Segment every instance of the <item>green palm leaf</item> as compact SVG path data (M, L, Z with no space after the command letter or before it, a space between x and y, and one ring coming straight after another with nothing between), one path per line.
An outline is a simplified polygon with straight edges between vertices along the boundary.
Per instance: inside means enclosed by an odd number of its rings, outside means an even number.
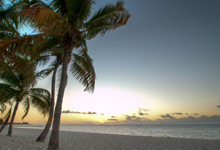
M52 10L55 10L59 13L64 16L65 15L67 14L67 8L66 10L67 5L66 0L53 0L50 5L52 5L50 6L54 9Z
M16 88L17 88L21 86L21 84L19 80L14 72L10 70L4 70L0 75L0 80L4 83L8 84L9 85L13 85L15 89Z
M30 96L31 100L30 98L30 102L32 106L32 107L36 108L40 113L44 115L44 117L49 113L50 103L50 99L49 99L45 96L43 96L39 94L31 94Z
M66 13L68 20L68 22L71 24L77 25L77 24L79 25L83 23L83 21L87 20L90 15L91 11L91 7L94 2L93 0L66 0L67 6L66 4L67 9L66 7L67 13Z
M14 98L19 94L19 91L14 89L15 88L11 88L11 86L7 84L1 83L0 84L0 103L5 103Z
M31 26L36 28L40 31L39 32L49 33L48 32L60 35L61 33L66 32L69 27L69 25L68 21L65 17L49 8L43 7L39 5L33 5L32 7L26 8L19 12L20 15L22 19L20 20L24 21L28 21L31 25Z
M92 59L90 58L85 50L82 50L80 54L79 55L75 54L73 54L74 60L71 64L70 66L70 70L77 80L85 86L85 91L89 91L93 92L94 91L95 83L95 77L96 77L94 68L92 63Z
M4 103L0 103L0 110L1 114L5 111L7 107L6 106Z
M35 78L34 72L33 69L36 69L34 65L30 66L29 63L30 62L26 59L21 58L23 57L17 55L13 55L13 57L9 58L11 57L7 58L5 55L4 59L1 60L0 69L1 73L0 74L0 79L4 82L10 84L8 85L13 85L17 87L17 88L22 86L23 83L23 87L26 84L31 85L29 84L34 84ZM24 73L25 71L25 75Z
M5 22L1 21L0 22L0 39L4 39L8 37L14 37L19 36L19 34L15 28L10 24L6 24Z
M47 77L47 76L53 72L54 68L55 67L50 67L50 68L42 70L36 73L35 75L38 79L43 78L43 79Z
M90 39L94 37L98 34L100 33L102 36L108 31L116 28L126 24L130 16L130 14L125 9L123 6L125 4L121 1L119 1L115 4L117 5L109 4L105 6L106 7L101 8L93 15L89 21L84 24L85 33L86 31L87 33L87 38Z
M24 54L29 55L33 58L37 56L35 52L34 54L32 50L33 50L37 48L39 43L44 42L46 38L46 34L38 34L34 35L25 35L21 37L14 38L10 37L5 39L1 41L0 46L1 51L0 56L0 57L4 57L4 55L10 55L15 54L15 52L23 53Z
M38 94L44 96L48 99L50 99L50 92L44 89L38 88L34 88L30 90L30 94Z
M23 110L24 108L24 115L22 116L22 120L26 117L30 109L30 101L28 97L27 97L23 99L22 104L24 105Z

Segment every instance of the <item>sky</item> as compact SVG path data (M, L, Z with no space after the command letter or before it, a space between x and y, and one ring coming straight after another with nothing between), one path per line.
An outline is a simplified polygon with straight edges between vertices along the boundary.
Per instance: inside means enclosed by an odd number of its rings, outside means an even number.
M126 9L132 14L126 25L108 32L102 37L99 36L87 42L89 54L93 60L96 73L96 84L94 94L83 92L84 87L76 81L69 72L67 85L63 102L61 120L61 124L133 124L172 123L220 123L220 26L220 0L214 0L135 0L124 0ZM23 121L35 124L44 124L47 120L47 116L45 118L33 109ZM115 3L117 0L97 0L93 8L92 13L108 3ZM50 90L51 80L50 76L40 82L39 80L37 87L45 88ZM22 122L21 118L22 114L22 106L20 106L19 112L16 117L15 122ZM24 32L31 32L26 27Z

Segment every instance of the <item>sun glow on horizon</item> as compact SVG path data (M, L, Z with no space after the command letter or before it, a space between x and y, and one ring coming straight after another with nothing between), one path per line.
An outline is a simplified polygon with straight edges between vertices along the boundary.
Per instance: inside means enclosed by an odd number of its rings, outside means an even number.
M139 107L140 100L138 96L131 92L126 91L121 89L113 88L97 88L93 94L92 95L85 92L81 92L76 95L72 98L71 104L72 105L68 108L74 111L88 112L89 111L93 112L102 113L105 115L115 115L124 113L129 112Z

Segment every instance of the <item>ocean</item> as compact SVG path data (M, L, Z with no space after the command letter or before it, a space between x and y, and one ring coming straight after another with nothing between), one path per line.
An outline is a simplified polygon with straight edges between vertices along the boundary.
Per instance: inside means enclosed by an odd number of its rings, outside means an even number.
M122 135L141 136L163 137L185 138L200 139L205 139L220 140L220 124L184 124L180 125L180 124L176 125L172 124L160 125L156 124L158 125L61 125L60 127L60 131L64 131L83 132L93 133L114 134ZM30 128L43 129L45 125L14 125L14 127L23 128Z

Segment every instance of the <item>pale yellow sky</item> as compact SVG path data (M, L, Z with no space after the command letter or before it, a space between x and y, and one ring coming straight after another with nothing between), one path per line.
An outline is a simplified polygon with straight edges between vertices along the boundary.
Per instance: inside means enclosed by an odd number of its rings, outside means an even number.
M159 99L159 96L152 97L143 95L138 93L128 91L116 88L97 88L95 93L91 94L84 92L77 91L73 92L67 92L64 99L63 106L63 111L69 110L69 113L62 113L61 122L63 124L98 124L102 123L122 124L139 122L150 123L159 119L173 119L172 116L176 119L185 118L192 116L196 118L199 118L204 115L210 117L216 115L220 115L220 109L213 104L209 102L201 104L193 102L190 105L183 102L178 104L172 104L167 102L163 99ZM45 124L47 120L47 117L43 118L43 116L34 109L32 107L27 117L22 121L27 122L34 124ZM23 113L22 106L20 104L18 112L16 116L15 122L22 122L21 118ZM94 114L90 114L87 112L96 113ZM128 116L133 118L129 120ZM151 122L148 121L151 120Z

